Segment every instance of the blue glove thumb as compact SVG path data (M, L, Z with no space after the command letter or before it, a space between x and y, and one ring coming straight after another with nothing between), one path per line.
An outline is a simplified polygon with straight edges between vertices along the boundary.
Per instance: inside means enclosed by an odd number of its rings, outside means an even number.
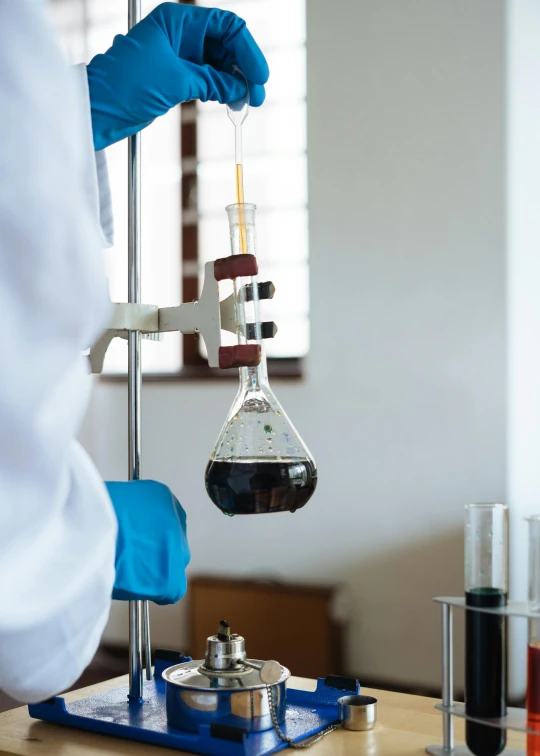
M186 577L185 570L191 557L186 534L186 514L168 487L155 481L145 481L107 482L106 484L118 521L118 530L115 565L116 575L112 598L122 600L149 600L159 604L171 604L177 602L186 592Z

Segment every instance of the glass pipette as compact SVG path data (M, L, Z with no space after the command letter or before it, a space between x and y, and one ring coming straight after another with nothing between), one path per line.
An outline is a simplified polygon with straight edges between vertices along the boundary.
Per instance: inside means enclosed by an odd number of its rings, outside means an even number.
M235 157L236 179L236 201L239 206L239 218L240 246L242 254L247 254L247 243L246 228L243 208L244 200L243 177L242 127L249 111L249 90L246 79L246 94L242 99L228 105L227 108L228 117L235 126Z

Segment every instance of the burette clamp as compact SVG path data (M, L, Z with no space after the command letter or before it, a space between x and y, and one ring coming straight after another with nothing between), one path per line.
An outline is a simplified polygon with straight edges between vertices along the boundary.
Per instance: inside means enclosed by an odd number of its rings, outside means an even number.
M161 341L165 332L180 332L184 334L199 334L203 339L207 350L209 367L223 369L256 366L260 363L262 353L260 344L222 345L222 329L236 335L239 331L249 340L254 340L258 332L260 338L273 338L277 332L277 327L272 321L259 323L259 332L255 323L242 324L237 322L234 293L220 301L219 294L219 282L258 275L258 265L255 256L250 254L238 254L206 263L203 287L199 300L173 307L160 308L156 305L128 303L114 303L109 325L90 350L91 373L101 373L107 349L114 338L119 337L127 340L129 332L138 331L144 338ZM259 300L270 299L274 296L275 288L272 282L252 282L239 288L245 302L253 301L255 284Z

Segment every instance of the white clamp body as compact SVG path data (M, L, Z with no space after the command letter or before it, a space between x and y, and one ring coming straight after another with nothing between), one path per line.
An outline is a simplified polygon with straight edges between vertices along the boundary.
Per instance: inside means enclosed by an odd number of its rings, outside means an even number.
M184 334L199 334L204 340L207 350L209 367L214 368L232 366L224 363L220 350L237 349L233 347L223 347L221 343L221 329L236 334L239 328L235 312L235 298L232 294L222 301L219 300L219 284L215 274L215 262L205 263L205 274L203 287L200 298L193 302L173 307L159 308L155 305L124 303L115 303L111 320L107 329L90 350L91 373L102 373L106 352L113 338L118 337L127 339L129 331L140 331L143 337L160 341L164 332L178 331ZM272 298L274 290L273 284L265 284L268 292L265 298Z

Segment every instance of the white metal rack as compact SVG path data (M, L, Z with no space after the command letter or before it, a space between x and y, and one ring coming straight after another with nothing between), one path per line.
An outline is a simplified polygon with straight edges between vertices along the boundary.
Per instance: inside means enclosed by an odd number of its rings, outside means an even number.
M507 616L531 618L540 618L540 612L531 611L527 602L509 601L506 606L489 608L466 606L464 597L436 597L435 601L441 604L442 610L442 702L435 707L443 712L443 745L429 745L425 751L432 756L472 756L468 748L454 745L453 717L456 716L488 726L509 730L539 734L538 731L530 730L527 724L526 709L508 707L506 716L494 719L473 717L466 714L464 704L453 702L453 608L463 609ZM525 756L525 751L504 750L505 756Z

